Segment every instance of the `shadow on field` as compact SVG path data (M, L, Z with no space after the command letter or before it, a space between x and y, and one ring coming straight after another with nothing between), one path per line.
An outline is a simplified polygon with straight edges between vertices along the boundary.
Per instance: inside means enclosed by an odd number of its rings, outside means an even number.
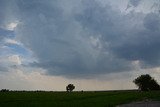
M137 102L126 104L120 105L115 107L160 107L160 101L140 101L142 102Z

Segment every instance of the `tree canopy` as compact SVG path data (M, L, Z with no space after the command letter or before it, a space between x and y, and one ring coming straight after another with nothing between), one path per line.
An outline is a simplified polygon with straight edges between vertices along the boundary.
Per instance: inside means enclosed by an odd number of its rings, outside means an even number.
M66 87L67 92L70 92L74 90L75 88L76 87L72 84L68 84Z
M148 74L144 74L146 75L142 75L136 78L133 82L138 86L141 91L157 90L159 90L160 88L160 87L156 80Z

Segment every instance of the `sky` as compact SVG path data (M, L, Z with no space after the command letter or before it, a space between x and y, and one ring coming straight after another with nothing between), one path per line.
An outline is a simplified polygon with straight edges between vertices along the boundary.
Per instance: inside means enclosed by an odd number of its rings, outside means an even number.
M75 85L75 91L84 90L116 90L135 89L137 88L132 81L141 74L149 74L155 78L160 84L160 4L160 0L0 0L0 89L21 90L35 90L64 91L67 84L71 83Z

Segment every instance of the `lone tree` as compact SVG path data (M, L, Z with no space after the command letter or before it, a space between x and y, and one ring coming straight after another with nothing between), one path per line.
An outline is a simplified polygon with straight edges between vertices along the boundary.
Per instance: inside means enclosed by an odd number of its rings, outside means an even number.
M160 87L156 80L153 79L155 78L153 78L148 74L144 74L146 75L142 75L136 78L133 82L138 86L141 91L157 90L160 90Z
M70 92L74 90L75 88L76 87L72 84L68 84L66 87L67 92Z

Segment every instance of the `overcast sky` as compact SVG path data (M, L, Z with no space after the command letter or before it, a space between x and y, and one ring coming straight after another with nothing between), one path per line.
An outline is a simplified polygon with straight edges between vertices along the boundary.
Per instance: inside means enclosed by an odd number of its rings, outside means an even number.
M146 74L147 73L154 77L160 84L160 78L159 74L160 70L160 0L0 0L0 88L6 88L14 90L51 90L60 91L65 90L65 86L70 83L75 84L77 90L100 90L133 89L137 88L132 82L134 78L142 74Z

